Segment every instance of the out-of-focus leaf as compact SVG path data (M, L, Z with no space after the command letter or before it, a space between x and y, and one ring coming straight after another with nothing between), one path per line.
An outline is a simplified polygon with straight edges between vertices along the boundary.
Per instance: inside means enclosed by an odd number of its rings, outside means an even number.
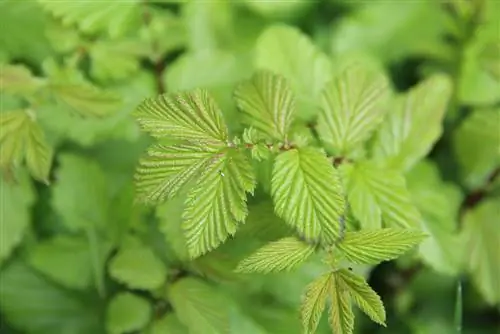
M121 282L134 289L139 289L154 290L161 287L167 277L167 269L163 263L154 253L149 247L143 246L137 247L129 247L123 248L114 256L109 265L109 270L111 277Z
M0 265L8 258L15 248L22 240L25 233L30 223L30 214L29 210L35 199L33 190L29 178L26 174L17 173L20 174L15 183L5 181L0 179L0 258Z
M151 327L147 333L148 334L184 334L188 332L187 328L180 321L174 313L171 313L158 320L156 320L152 323Z
M302 14L316 3L305 0L289 1L260 1L244 0L245 5L255 12L265 17L273 19L291 19L295 18L299 15Z
M353 215L358 219L364 228L373 229L379 228L383 225L390 227L416 228L420 227L421 219L420 214L412 202L403 175L394 170L380 168L370 162L365 162L352 165L342 165L340 170L347 189L347 194Z
M500 214L500 198L492 198L482 202L476 207L466 212L464 218L462 235L467 258L466 257L467 268L471 276L476 287L487 302L492 305L498 305L500 302L500 254L499 250L500 240L500 231L498 221Z
M0 64L0 91L5 92L11 94L30 94L34 92L38 89L44 84L43 80L32 75L32 74L27 67L20 65L8 65Z
M107 184L105 175L96 162L73 154L63 154L59 156L60 166L56 173L56 181L53 187L52 205L61 218L67 228L74 230L105 226L107 222L108 206L109 202Z
M436 271L447 274L457 274L461 268L460 263L465 255L461 241L456 231L459 210L462 200L462 195L459 189L453 184L443 182L439 174L437 167L429 161L423 161L412 168L407 175L408 187L413 201L422 215L423 227L428 236L419 246L419 251L422 259Z
M398 97L394 102L389 113L378 131L373 148L373 154L376 159L384 162L387 166L398 169L406 170L427 154L442 133L442 123L452 91L452 84L448 77L441 75L436 75L423 81L404 95Z
M223 334L229 332L229 311L223 297L213 288L206 283L196 278L184 278L179 280L171 286L168 293L168 297L173 306L176 313L183 324L189 329L189 333L194 334Z
M49 282L24 264L19 262L14 262L2 271L2 277L0 287L0 306L3 314L13 326L28 333L45 334L59 333L63 329L70 333L78 334L99 333L103 331L100 325L100 320L95 306L78 299L72 294Z
M0 114L0 126L2 129L0 136L0 168L5 169L14 168L19 166L23 162L25 163L33 177L38 180L47 183L50 170L52 163L53 150L46 141L44 133L40 126L36 121L36 114L32 109L26 110L17 110L4 112Z
M282 75L290 81L293 90L297 98L297 116L302 119L310 119L316 115L318 109L319 97L324 86L331 77L331 68L329 60L309 39L306 34L301 33L298 29L291 27L282 25L270 26L262 35L257 42L256 59L256 67L266 69Z
M454 150L459 163L461 175L465 183L468 187L473 189L482 186L496 167L500 164L500 108L495 109L479 110L474 110L462 123L453 134L453 138Z
M152 313L152 308L147 299L138 296L129 292L121 292L112 298L108 305L106 317L106 328L110 334L119 334L137 331L144 328L150 320Z

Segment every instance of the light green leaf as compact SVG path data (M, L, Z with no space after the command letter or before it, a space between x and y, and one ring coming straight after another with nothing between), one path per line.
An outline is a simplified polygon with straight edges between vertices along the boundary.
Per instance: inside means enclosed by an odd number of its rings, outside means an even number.
M252 193L256 185L255 177L250 163L244 153L230 148L215 155L211 164L206 166L203 173L189 193L186 202L186 206L183 216L185 220L182 224L190 254L193 258L201 255L213 249L226 240L229 235L234 235L239 223L243 222L247 215L246 192Z
M284 271L288 271L294 268L301 263L306 261L313 253L316 247L306 243L294 237L286 237L267 244L240 262L236 270L240 272L248 273L252 272L267 273Z
M378 161L383 161L390 167L402 170L407 170L428 153L441 135L442 131L442 123L452 91L452 84L450 79L443 75L435 75L423 81L405 94L396 98L391 109L384 122L378 131L373 146L373 155Z
M324 88L321 99L321 110L318 121L318 133L322 141L335 152L335 156L344 156L348 154L355 148L364 142L380 124L387 110L386 105L390 92L388 79L381 71L372 66L358 61L350 64L330 82Z
M331 66L328 58L309 40L308 36L302 33L297 29L293 27L282 25L274 25L265 30L259 38L257 42L256 59L256 64L258 68L266 69L280 74L290 81L293 90L297 97L298 117L305 119L309 119L315 116L318 103L319 97L324 86L331 76Z
M151 326L150 330L146 332L149 334L184 334L189 333L187 329L180 321L174 313L171 313L158 320L155 320Z
M286 80L282 77L267 71L259 71L250 80L243 83L238 86L235 92L235 98L239 108L243 111L246 123L258 130L268 137L278 139L286 142L295 107L295 102L290 88Z
M491 198L483 201L476 207L466 212L464 216L462 236L465 243L467 268L476 287L487 302L492 305L500 305L500 254L499 250L500 240L500 231L498 224L500 202L500 198Z
M363 228L372 229L380 228L383 220L385 226L393 227L414 228L420 227L421 221L420 215L411 200L404 177L397 171L389 169L382 169L369 162L365 162L352 165L342 165L340 170L347 189L348 198L353 214L360 222Z
M331 277L331 282L329 292L331 302L329 316L329 322L330 326L335 333L344 334L352 334L354 329L354 314L352 309L350 291L344 283L338 272L329 274Z
M30 208L33 204L35 199L33 189L29 178L27 174L20 174L15 183L8 182L2 178L0 181L0 260L0 265L9 257L18 244L20 244L30 223Z
M91 286L94 276L89 242L85 238L62 235L57 236L45 241L39 242L31 251L29 257L29 264L34 268L56 282L66 287L76 289L85 289ZM99 264L104 265L104 257ZM68 268L74 268L69 271ZM76 262L79 265L75 266Z
M124 40L125 41L114 41L104 40L92 44L89 51L89 55L91 62L91 75L95 78L102 81L119 80L128 78L134 74L139 68L139 57L144 54L145 45L144 45L139 42Z
M344 208L344 201L341 191L341 187L337 172L323 152L313 148L304 148L302 149L293 149L280 154L276 159L273 169L272 182L272 195L277 215L294 228L308 241L326 244L333 244L340 235L340 225L339 220Z
M315 2L311 2L306 0L288 1L263 1L243 0L244 4L253 11L261 15L270 19L279 20L289 20L295 18L300 15L305 13L308 9L316 4Z
M120 36L132 29L134 23L140 18L140 11L138 7L139 1L135 0L125 2L103 1L68 2L62 1L38 0L42 7L52 15L61 20L64 25L76 25L79 29L85 33L94 34L100 32L107 32L110 36L115 37Z
M223 155L220 150L222 146L200 146L187 143L170 146L159 144L154 145L148 149L147 156L141 159L135 175L135 183L137 187L137 197L141 200L147 203L161 202L166 199L171 199L187 184L191 181L199 177L206 169L215 164Z
M156 215L159 221L158 226L159 230L164 234L166 243L171 250L172 255L182 261L189 261L189 254L185 236L182 229L182 215L184 208L184 203L186 198L185 194L182 194L173 198L158 206L156 210Z
M24 66L20 65L8 65L0 64L0 91L5 92L11 94L32 94L44 84L43 80L33 76L29 69Z
M453 134L453 141L454 151L460 166L460 173L468 187L474 189L482 186L496 167L500 164L500 132L499 128L500 120L500 108L494 109L474 110L461 124Z
M328 296L335 287L331 287L334 282L334 277L330 272L321 276L308 285L302 297L301 308L301 316L303 328L305 333L315 333L323 312L325 308Z
M166 280L167 270L164 264L154 253L151 248L144 246L142 247L131 247L121 250L114 256L109 265L109 272L111 277L133 289L154 290L161 287Z
M346 269L340 269L335 274L337 280L339 280L339 285L344 287L352 298L352 301L366 314L375 322L384 326L385 324L386 316L384 306L380 298L377 294L362 277L357 275Z
M137 331L145 327L151 318L152 312L152 308L147 299L138 296L129 292L121 292L113 297L108 305L106 317L106 325L107 331L111 334L119 334Z
M190 334L220 334L229 333L229 311L227 307L227 303L221 295L210 286L198 279L194 278L184 278L175 282L170 288L168 293L168 297L177 315L183 324L187 326Z
M48 178L52 162L53 150L47 143L42 129L36 121L36 116L33 110L17 110L4 112L0 114L0 126L2 129L0 136L0 168L7 169L18 166L24 161L32 176L36 179L43 182L48 183Z
M227 141L228 137L227 129L222 118L222 115L214 100L210 97L207 90L197 89L191 92L186 92L171 94L164 94L157 97L145 100L137 109L134 115L144 131L149 132L152 136L160 138L167 137L177 140L184 140L194 142L200 146L209 145L217 145L219 146Z
M86 158L70 154L61 154L58 159L60 163L60 166L56 173L56 181L52 189L53 190L51 201L53 207L62 219L62 221L67 228L74 230L96 227L104 227L107 223L108 207L109 201L106 177L97 163Z
M425 239L426 235L420 231L416 230L412 230L391 228L385 228L377 230L364 230L353 232L346 232L345 237L338 245L338 247L349 261L362 264L376 264L380 262L395 259Z
M0 306L3 315L10 325L26 333L48 334L59 333L63 329L69 333L80 334L97 333L101 332L99 315L95 313L97 305L93 305L77 298L71 293L51 283L24 264L16 261L3 268L0 287Z
M122 103L120 96L114 93L103 91L89 84L84 84L52 83L50 88L58 102L71 108L71 110L84 117L103 117L111 115L121 107Z

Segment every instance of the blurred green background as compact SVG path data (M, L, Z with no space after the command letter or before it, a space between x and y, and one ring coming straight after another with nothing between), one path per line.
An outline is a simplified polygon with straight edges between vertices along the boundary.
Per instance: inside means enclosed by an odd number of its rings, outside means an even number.
M153 210L134 203L133 173L139 158L151 140L140 132L130 114L147 96L201 87L209 89L221 107L233 134L243 130L232 95L236 83L251 76L256 67L269 67L289 78L298 94L306 123L314 119L310 114L321 88L344 58L363 57L384 67L396 92L404 92L431 74L442 72L453 78L454 90L444 124L444 133L426 159L406 174L409 189L433 236L418 250L398 260L372 267L354 268L365 275L386 304L388 328L378 326L361 314L356 314L356 333L459 333L456 326L463 322L463 333L478 334L500 333L500 36L500 2L495 0L409 1L298 0L294 1L114 1L0 0L1 114L22 110L27 123L14 126L2 117L0 164L2 168L0 244L0 317L2 334L194 333L204 332L181 324L172 312L171 299L179 298L165 292L165 285L179 277L199 277L208 287L195 303L222 298L220 304L230 308L231 333L301 333L297 309L304 286L322 271L322 264L315 261L290 274L239 276L231 271L239 259L283 231L265 230L275 218L263 194L251 199L249 222L238 237L200 259L188 262L179 226L182 201L171 201ZM29 127L35 141L43 141L43 159L24 164L18 154L29 156L28 144L17 144ZM329 333L326 318L319 332Z

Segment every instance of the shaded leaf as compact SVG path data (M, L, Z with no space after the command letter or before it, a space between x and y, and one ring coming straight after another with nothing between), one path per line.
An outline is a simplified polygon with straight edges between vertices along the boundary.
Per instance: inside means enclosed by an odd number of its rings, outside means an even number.
M183 324L187 326L190 334L218 334L229 333L229 311L223 297L211 287L199 279L193 278L184 278L175 282L170 288L168 293L168 297L173 306L176 313Z
M342 165L340 170L347 189L347 194L353 215L358 219L363 227L370 229L380 228L383 220L385 226L406 228L411 227L416 228L420 226L421 218L419 213L412 202L410 195L407 189L404 177L398 172L394 170L380 168L369 162L365 162L352 165Z
M384 326L385 324L386 316L384 306L380 298L377 294L362 277L357 275L346 269L340 269L334 274L339 281L339 285L344 287L351 297L353 302L366 314L375 322Z
M251 273L249 272L269 273L273 272L288 271L294 268L301 263L305 261L313 254L315 247L304 242L294 237L287 237L269 243L241 261L236 270L239 272Z
M327 299L332 290L335 290L336 287L331 287L334 282L334 277L330 272L321 276L308 285L302 297L301 310L302 325L305 333L315 333L326 305Z
M34 92L38 89L44 84L43 80L39 79L32 75L28 68L24 66L20 65L3 65L2 63L0 74L0 91L12 94L29 94Z
M399 229L391 228L385 228L377 230L364 230L353 232L346 232L345 237L337 246L344 254L349 262L365 264L376 264L380 262L395 259L425 239L426 235L420 231L416 230Z
M385 120L377 133L375 142L373 146L373 156L378 160L383 161L390 167L403 170L407 170L419 160L429 153L435 143L442 134L442 123L452 91L452 84L450 79L443 75L435 75L424 80L405 94L398 97L394 102Z
M121 292L112 298L108 305L106 316L106 328L110 334L118 334L127 333L139 330L145 327L151 318L152 312L152 308L147 299L138 296L129 292Z
M272 196L277 215L294 228L308 241L329 244L334 243L339 236L340 232L339 220L344 207L344 201L341 192L340 180L336 171L323 152L313 148L291 149L279 155L274 164L271 184L272 188Z
M295 103L291 90L286 80L282 77L267 71L259 71L250 80L243 83L238 86L235 92L235 98L239 108L243 111L247 124L260 131L268 137L284 141L287 141L287 137L292 120L292 116L294 111Z
M336 156L344 156L351 152L354 148L364 142L380 124L387 110L386 105L390 92L388 78L379 70L361 62L355 62L350 64L339 74L334 77L332 81L327 84L323 91L321 101L321 110L318 121L318 133L322 141L327 145L332 148Z

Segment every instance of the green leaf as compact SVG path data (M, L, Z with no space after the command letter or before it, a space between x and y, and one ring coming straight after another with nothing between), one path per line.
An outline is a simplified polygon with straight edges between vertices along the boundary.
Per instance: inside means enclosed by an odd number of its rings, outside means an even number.
M3 170L18 166L24 160L31 174L35 179L48 183L48 178L52 162L53 150L47 143L42 129L36 121L36 116L32 110L18 110L4 112L0 114L0 126L2 129L0 136L0 166Z
M239 85L235 92L235 98L239 108L243 111L246 123L258 130L270 138L281 140L286 142L295 106L295 102L290 88L286 80L282 77L267 71L259 71L249 80Z
M50 239L41 242L32 249L29 256L29 264L34 268L56 282L66 287L76 289L85 289L91 286L94 276L89 242L85 238L62 235L58 235ZM104 265L104 257L99 264ZM71 271L67 269L74 267ZM79 266L74 266L76 262Z
M336 75L332 81L328 83L323 91L321 99L321 110L318 121L318 133L322 141L331 148L337 156L344 156L368 139L374 130L378 127L387 111L386 106L390 91L388 79L381 71L361 62L352 62L340 74Z
M107 182L104 173L96 162L80 156L69 154L61 154L58 159L60 163L60 166L56 173L56 181L52 189L53 190L51 201L53 207L62 219L62 221L66 227L72 230L76 230L97 227L102 227L106 225L108 216L108 203L109 205Z
M0 74L0 91L5 92L11 94L19 94L23 95L28 94L32 94L44 84L43 80L33 76L29 69L22 65L3 65L2 63Z
M103 117L108 116L116 112L121 107L122 103L120 96L114 93L103 91L89 84L84 84L52 83L50 88L58 102L68 107L73 111L84 117Z
M164 333L173 334L185 334L188 332L187 328L183 325L174 313L171 313L158 320L155 320L151 326L151 327L147 334L166 334Z
M332 285L334 282L334 277L330 272L321 276L308 285L302 297L301 308L301 316L303 328L305 333L315 333L326 305L327 299L331 291L336 289Z
M138 7L139 1L135 0L119 3L108 1L96 1L72 3L62 1L38 0L42 7L52 15L61 20L64 25L76 25L83 33L94 34L100 32L106 32L112 37L118 37L131 30L134 22L138 20L140 11Z
M337 172L323 152L313 148L305 148L301 149L293 149L280 154L276 159L273 169L272 180L272 196L277 215L294 228L308 241L329 244L335 243L340 234L340 225L339 220L344 208L344 200L341 194L341 187Z
M30 209L35 200L34 193L29 177L25 174L21 174L16 183L6 182L2 178L0 188L0 252L0 266L6 260L21 242L30 224Z
M96 310L97 305L93 305L78 299L72 294L51 283L21 262L17 261L2 269L2 277L0 287L0 306L2 310L2 314L12 326L27 333L46 334L58 333L63 329L69 332L77 334L101 333L100 320Z
M234 149L227 149L214 156L212 163L206 166L203 173L189 193L186 202L186 206L183 216L185 220L182 225L191 257L197 257L213 249L226 240L229 235L234 235L239 224L244 221L248 213L246 202L246 192L253 193L256 183L252 167L247 157L241 152Z
M267 273L285 271L289 271L308 259L313 253L316 247L306 243L294 237L287 237L267 244L240 262L236 270L239 272L248 273L254 272Z
M330 326L335 333L344 334L352 334L354 329L354 314L352 309L350 291L344 283L341 276L337 273L330 273L331 281L329 293L331 301L329 316L329 322Z
M460 173L467 187L472 189L480 187L484 184L493 171L500 163L500 133L498 125L500 122L500 108L494 109L474 110L461 124L453 134L453 145L455 154L460 165Z
M152 308L147 299L138 296L129 292L121 292L113 297L108 305L106 317L106 328L110 334L118 334L127 333L140 330L146 326L150 319L152 314Z
M126 79L133 75L139 68L139 58L144 52L144 45L139 42L126 40L113 41L107 40L102 40L104 41L94 43L89 50L89 56L91 60L91 76L102 81L119 80Z
M338 244L338 248L343 252L348 261L364 264L376 264L380 262L395 259L422 241L426 236L422 231L390 228L376 230L363 230L355 232L346 232L345 237L342 242Z
M403 170L407 170L418 161L428 154L442 133L442 123L452 91L452 84L450 79L443 75L435 75L424 80L405 94L396 98L392 108L384 122L377 132L376 139L373 145L373 155L376 160L383 161L390 167Z
M258 39L256 49L256 64L258 68L266 69L280 74L290 81L293 90L297 97L298 117L305 119L310 119L315 116L318 103L319 97L324 86L331 76L331 66L329 60L310 40L307 35L303 34L297 29L293 27L282 25L275 25L266 29Z
M229 333L229 312L227 304L222 296L211 287L199 279L193 278L182 278L174 283L170 288L168 293L168 297L177 315L183 324L187 326L190 334L218 334Z
M384 326L385 325L386 316L384 306L380 298L377 294L362 277L357 275L346 269L340 269L335 274L337 280L339 280L338 284L344 288L348 292L351 297L353 302L366 314L375 322Z
M500 202L500 198L492 198L483 201L476 207L466 212L464 216L462 236L465 243L467 268L472 278L474 284L481 294L484 299L491 305L496 305L500 304L500 253L498 250L500 243L500 230L498 227L498 217Z
M164 264L154 253L150 247L143 246L141 247L133 247L122 249L114 256L109 265L109 272L111 277L133 289L154 290L161 287L166 280L167 270Z
M369 162L365 162L352 165L342 165L340 170L343 179L346 185L348 198L353 214L360 222L362 227L369 229L381 228L383 220L385 226L393 227L414 228L420 227L421 222L421 218L419 213L412 202L410 195L407 189L405 179L398 171L380 168Z
M197 89L191 92L186 92L171 94L164 94L154 98L147 99L139 106L134 114L142 129L157 138L167 137L180 141L184 140L194 142L200 146L209 145L215 145L219 146L223 144L227 141L228 137L227 129L222 118L222 115L214 100L210 97L207 90Z

